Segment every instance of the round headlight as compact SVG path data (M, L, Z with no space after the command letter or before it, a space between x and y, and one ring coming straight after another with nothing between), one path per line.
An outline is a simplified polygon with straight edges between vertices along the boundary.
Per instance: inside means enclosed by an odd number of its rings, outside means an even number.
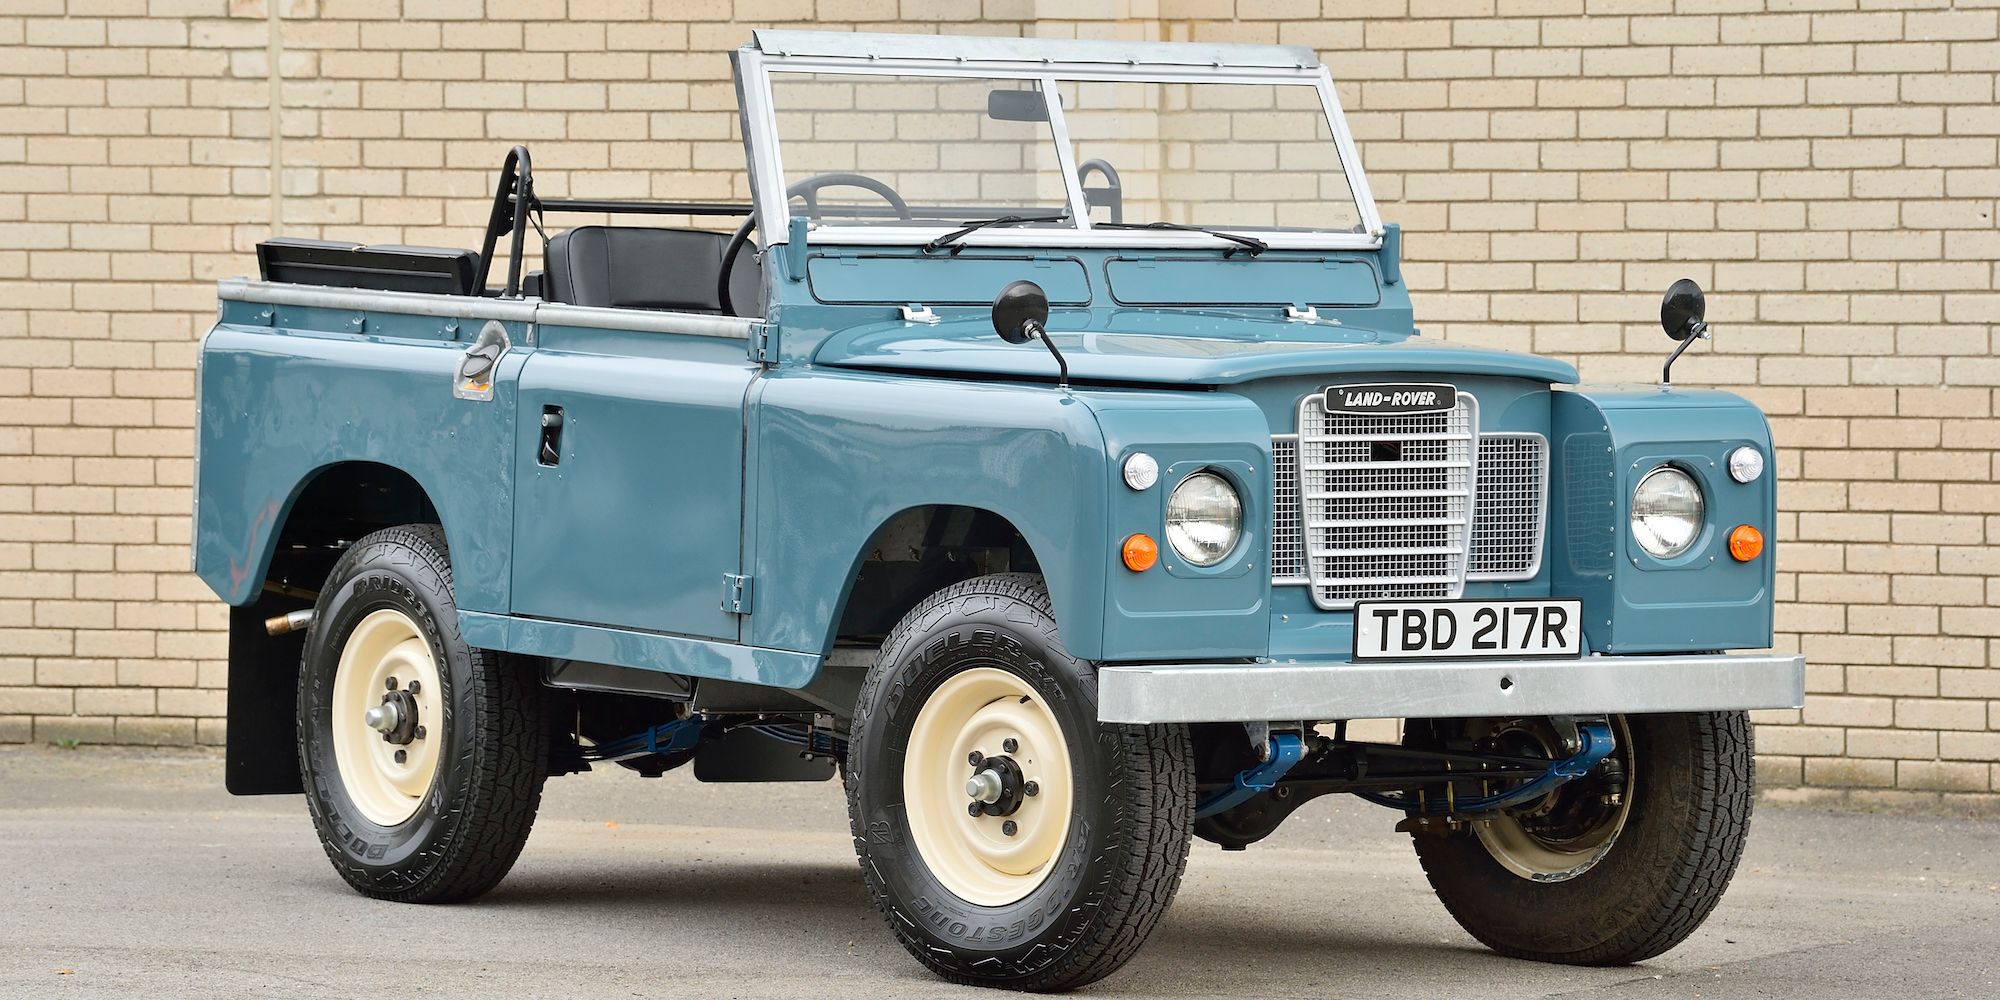
M1705 517L1705 502L1699 487L1692 477L1676 468L1664 466L1652 470L1641 479L1634 492L1631 511L1631 531L1634 539L1646 552L1657 558L1671 558L1685 553L1701 535Z
M1173 489L1167 505L1166 536L1174 551L1191 565L1204 567L1218 564L1234 549L1241 534L1242 506L1236 491L1226 479L1209 471L1190 476Z
M1728 469L1732 479L1740 483L1747 484L1756 480L1763 473L1765 462L1762 453L1752 446L1742 446L1733 450L1728 457Z
M1124 462L1122 471L1123 479L1127 486L1136 491L1143 491L1152 487L1158 481L1159 469L1157 461L1146 452L1134 452Z

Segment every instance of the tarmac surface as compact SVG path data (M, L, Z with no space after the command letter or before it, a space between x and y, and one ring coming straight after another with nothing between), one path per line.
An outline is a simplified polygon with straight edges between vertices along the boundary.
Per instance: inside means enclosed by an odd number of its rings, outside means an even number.
M652 782L615 768L552 781L535 833L509 879L481 902L416 908L356 896L330 870L298 797L232 798L222 791L220 758L208 753L0 747L0 996L562 997L997 997L935 981L901 951L866 900L852 854L838 785L698 785L685 770ZM2000 997L2000 822L1760 806L1743 866L1717 912L1687 944L1659 959L1632 968L1578 969L1506 960L1481 950L1437 905L1392 814L1346 797L1309 803L1272 840L1232 855L1197 840L1179 899L1146 948L1119 974L1076 995L1419 998L1532 997Z

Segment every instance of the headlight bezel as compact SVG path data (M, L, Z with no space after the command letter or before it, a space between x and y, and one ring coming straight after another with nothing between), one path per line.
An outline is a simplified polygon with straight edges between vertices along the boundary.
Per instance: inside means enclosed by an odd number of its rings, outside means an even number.
M1639 477L1633 484L1627 502L1627 534L1640 554L1662 563L1672 563L1682 560L1698 550L1710 531L1709 517L1712 505L1702 477L1690 468L1674 462L1661 462ZM1660 539L1659 533L1648 528L1642 529L1641 516L1655 517L1672 516L1666 513L1642 515L1641 502L1648 485L1656 481L1669 482L1670 478L1683 480L1692 493L1693 501L1691 520L1692 526L1685 539L1677 545L1667 542L1660 549L1648 544L1648 538Z
M1171 490L1166 491L1166 500L1163 510L1163 537L1178 562L1195 570L1214 570L1225 565L1240 552L1244 543L1247 510L1240 484L1222 469L1206 465L1181 476ZM1205 488L1210 480L1221 486L1221 496L1226 497L1233 513L1227 525L1227 543L1219 547L1204 546L1177 525L1194 522L1194 518L1176 518L1176 506L1180 503L1183 491L1192 487Z

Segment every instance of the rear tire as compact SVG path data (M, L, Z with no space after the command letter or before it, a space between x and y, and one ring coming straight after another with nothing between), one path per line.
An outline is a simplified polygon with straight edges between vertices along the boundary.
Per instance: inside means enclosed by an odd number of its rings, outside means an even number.
M1190 843L1194 794L1191 752L1186 727L1099 724L1094 665L1071 656L1060 643L1047 592L1036 576L998 575L963 581L924 600L893 629L861 688L851 738L846 783L855 847L871 898L901 943L925 966L954 983L1037 991L1064 991L1102 979L1129 961L1158 922L1178 887ZM973 798L968 781L991 773L991 801Z
M1747 833L1754 794L1751 727L1744 712L1625 716L1618 736L1633 763L1627 801L1604 815L1622 826L1565 842L1548 842L1525 832L1521 824L1504 817L1487 821L1489 829L1414 835L1415 850L1439 899L1465 930L1493 950L1510 957L1565 964L1603 966L1637 963L1671 950L1693 933L1717 905L1738 863Z
M377 531L357 541L338 559L321 592L303 654L298 697L298 753L309 811L328 857L344 879L363 895L403 902L448 902L480 896L499 882L517 859L532 826L547 771L548 738L542 686L527 660L467 646L460 634L445 536L438 525L408 525ZM389 704L397 724L385 732L364 722L366 710Z

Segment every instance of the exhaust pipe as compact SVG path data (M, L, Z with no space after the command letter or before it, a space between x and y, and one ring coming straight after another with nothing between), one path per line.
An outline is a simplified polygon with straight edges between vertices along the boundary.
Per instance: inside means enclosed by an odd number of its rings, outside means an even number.
M304 609L266 619L265 626L270 636L279 636L310 627L314 620L315 614L314 609Z

